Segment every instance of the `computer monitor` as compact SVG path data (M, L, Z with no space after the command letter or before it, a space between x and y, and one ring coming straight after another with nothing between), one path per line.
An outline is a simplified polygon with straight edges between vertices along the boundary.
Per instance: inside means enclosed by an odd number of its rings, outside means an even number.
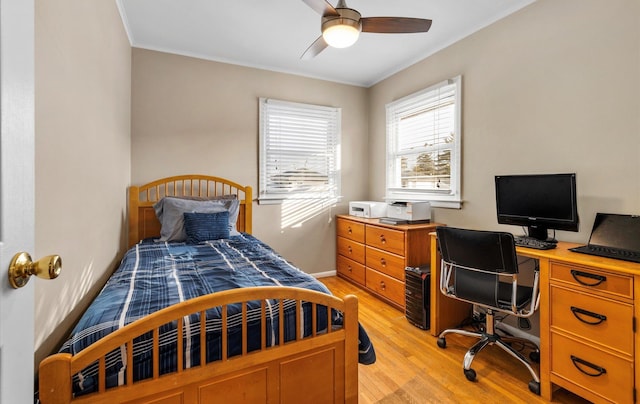
M521 175L500 175L495 177L496 207L498 223L503 224L526 226L528 230L528 236L542 240L549 240L548 229L572 231L579 231L579 221L577 209L576 182L575 172L570 174L543 174Z

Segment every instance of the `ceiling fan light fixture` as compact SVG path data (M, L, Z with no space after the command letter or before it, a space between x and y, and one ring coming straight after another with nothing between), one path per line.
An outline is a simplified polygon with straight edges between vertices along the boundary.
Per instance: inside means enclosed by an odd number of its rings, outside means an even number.
M360 13L355 10L347 8L338 8L339 17L332 16L323 18L322 27L322 35L326 43L331 46L337 48L345 48L354 44L358 39L361 30Z

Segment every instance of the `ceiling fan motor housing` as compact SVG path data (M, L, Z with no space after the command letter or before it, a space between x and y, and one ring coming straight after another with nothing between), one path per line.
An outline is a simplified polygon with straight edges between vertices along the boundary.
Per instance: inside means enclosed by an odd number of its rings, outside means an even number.
M351 26L361 32L361 23L360 25L361 14L356 10L349 8L336 8L336 10L341 16L323 16L322 19L321 28L322 32L329 28L333 26L340 25L344 25Z

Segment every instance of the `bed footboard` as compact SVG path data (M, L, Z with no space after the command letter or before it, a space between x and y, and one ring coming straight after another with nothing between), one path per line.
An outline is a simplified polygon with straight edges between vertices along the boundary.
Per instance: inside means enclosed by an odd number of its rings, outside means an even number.
M229 402L264 403L339 402L356 403L358 399L358 305L356 296L347 296L343 299L306 289L286 287L258 287L231 290L195 298L157 312L134 322L109 335L73 356L69 354L56 354L45 359L40 363L39 382L40 401L44 404L71 403L192 403ZM207 311L214 308L221 313L221 358L207 363L205 349L200 350L201 357L196 366L184 366L186 325L186 319L194 315L206 318ZM268 347L265 326L269 321L267 302L278 302L279 318L284 318L284 302L295 302L295 316L300 322L293 340L285 342L282 321L277 322L280 329L277 340ZM152 376L134 382L134 342L142 335L152 335ZM160 328L169 324L176 329L176 370L159 374ZM227 307L236 304L242 304L242 341L241 354L227 356L227 332L233 325L227 323ZM262 301L260 348L250 351L247 347L247 303L251 301ZM97 392L75 397L73 393L73 376L93 364L98 364ZM120 349L129 365L122 373L122 379L117 387L107 387L105 370L107 353ZM342 323L320 328L315 314L327 309L327 317L331 318L332 309L342 312ZM311 330L306 332L302 326L303 306L311 306ZM200 347L206 347L207 322L201 321L199 327Z

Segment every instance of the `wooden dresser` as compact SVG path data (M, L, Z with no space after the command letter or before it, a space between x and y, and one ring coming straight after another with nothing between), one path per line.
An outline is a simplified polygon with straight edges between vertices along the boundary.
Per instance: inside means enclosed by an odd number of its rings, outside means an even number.
M436 223L409 225L388 225L379 223L379 219L370 219L344 215L337 215L337 255L336 264L338 276L345 278L359 285L399 309L404 310L405 304L405 266L421 266L430 264L430 240L429 233L435 231Z

